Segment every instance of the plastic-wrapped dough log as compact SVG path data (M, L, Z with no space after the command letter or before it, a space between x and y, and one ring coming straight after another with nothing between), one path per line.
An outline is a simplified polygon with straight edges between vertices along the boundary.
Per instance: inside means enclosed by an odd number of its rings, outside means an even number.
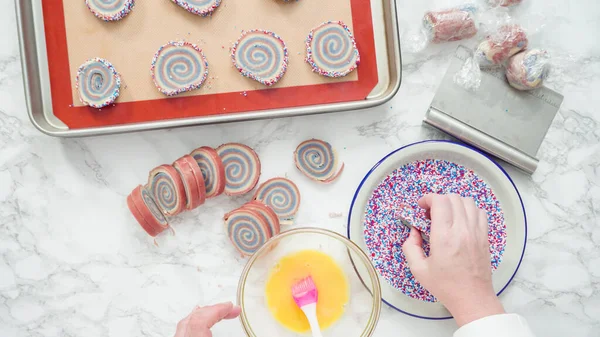
M447 9L426 12L422 20L422 26L416 30L410 31L402 37L405 48L411 52L419 52L426 48L429 43L439 43L462 40L470 38L476 35L478 31L478 27L476 17L478 10L477 6L468 4Z
M461 40L470 38L476 35L477 31L477 27L474 16L477 11L476 7L472 5L466 5L458 7L439 11L431 11L426 13L423 19L423 24L428 40L434 43L438 43Z
M527 35L522 27L518 25L503 25L496 32L488 36L479 46L475 54L475 58L482 67L490 67L504 64L510 57L527 48L528 42Z
M521 52L510 58L506 71L506 76L508 81L511 86L519 90L532 90L542 86L550 71L550 56L546 51L537 49L530 50Z
M521 0L488 0L488 3L493 6L497 6L508 7L514 6L519 4L523 1Z

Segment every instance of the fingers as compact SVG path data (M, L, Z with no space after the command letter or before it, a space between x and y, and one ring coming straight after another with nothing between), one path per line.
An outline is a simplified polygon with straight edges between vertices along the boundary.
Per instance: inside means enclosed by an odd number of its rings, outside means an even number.
M432 232L437 231L436 227L443 228L449 228L452 226L453 218L453 209L449 199L447 196L435 194L427 194L418 201L418 205L430 213L430 217L434 226L432 226Z
M211 337L212 335L210 330L215 324L224 319L232 319L238 317L241 312L241 308L239 306L235 306L230 302L204 307L197 307L186 317L178 323L176 333L174 337Z
M479 210L476 205L472 198L465 198L461 198L463 206L465 210L466 218L466 223L469 229L470 230L475 231L479 225Z
M477 227L479 231L483 235L487 238L488 236L489 227L487 214L486 210L478 209L478 218Z
M418 279L423 277L423 274L427 268L427 263L425 254L422 248L422 239L420 235L416 229L412 228L409 236L403 245L402 248L407 261L412 272Z
M418 201L418 205L422 208L427 210L431 209L431 208L433 204L433 200L436 195L437 194L426 194L419 200Z
M215 324L224 319L231 319L237 317L240 313L240 307L234 306L231 302L227 302L205 307L197 308L192 314L189 322L189 326L193 328L203 329L208 329L212 328Z
M238 306L234 306L228 315L225 316L224 319L233 319L237 318L240 314L241 312L241 308Z
M452 213L453 225L457 225L462 226L466 225L467 218L465 209L462 198L457 194L448 194L447 197L451 205Z

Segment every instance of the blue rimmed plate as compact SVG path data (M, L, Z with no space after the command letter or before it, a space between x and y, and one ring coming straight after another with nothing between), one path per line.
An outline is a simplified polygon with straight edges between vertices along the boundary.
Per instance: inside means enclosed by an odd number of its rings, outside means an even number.
M494 288L498 295L506 288L516 274L522 260L525 250L527 234L527 224L525 210L519 193L514 183L503 168L484 154L468 146L448 141L424 141L405 146L392 152L379 161L365 176L357 188L350 207L348 222L348 237L370 256L370 252L365 243L364 232L364 216L366 205L373 192L383 179L396 169L408 163L418 160L432 159L447 160L466 167L472 170L489 185L499 201L503 211L506 225L506 246L501 263L493 275L493 282ZM384 278L380 276L383 301L398 311L415 317L427 319L448 319L452 316L441 303L430 303L410 298L389 284Z

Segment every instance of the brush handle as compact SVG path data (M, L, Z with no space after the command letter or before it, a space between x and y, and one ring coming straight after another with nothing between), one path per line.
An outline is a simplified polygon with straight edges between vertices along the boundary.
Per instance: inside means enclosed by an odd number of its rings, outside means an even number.
M321 333L320 328L317 317L316 303L311 303L313 304L308 304L301 307L302 310L307 318L309 322L312 334L313 337L323 337Z

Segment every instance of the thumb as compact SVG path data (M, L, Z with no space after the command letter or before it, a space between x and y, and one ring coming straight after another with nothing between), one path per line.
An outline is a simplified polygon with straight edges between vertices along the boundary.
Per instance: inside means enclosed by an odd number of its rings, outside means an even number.
M422 278L427 269L427 259L424 252L422 248L422 237L415 228L412 228L410 232L409 236L403 245L402 250L405 256L412 273L414 274L417 279Z

